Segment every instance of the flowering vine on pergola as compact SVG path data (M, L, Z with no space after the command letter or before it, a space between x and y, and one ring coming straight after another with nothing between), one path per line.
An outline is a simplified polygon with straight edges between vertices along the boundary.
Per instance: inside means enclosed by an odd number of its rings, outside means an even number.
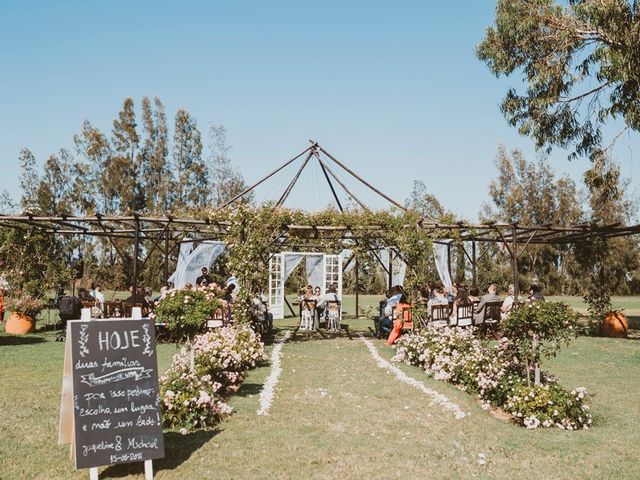
M376 251L387 249L403 260L415 274L412 282L415 287L420 278L419 271L433 242L454 239L459 242L472 268L472 277L475 285L477 263L493 244L502 244L511 258L514 285L518 288L518 258L529 245L550 244L573 244L640 233L640 225L627 226L620 224L597 225L586 223L574 225L521 225L517 223L488 222L475 224L459 221L437 223L424 219L417 212L405 207L369 183L315 142L309 147L268 174L223 205L181 217L169 215L151 216L134 213L128 215L44 216L26 213L21 215L0 215L0 226L24 230L36 228L52 235L79 236L106 238L122 259L124 240L130 241L133 248L132 276L133 286L137 287L140 273L153 251L160 250L164 256L164 280L168 279L170 257L181 243L220 240L228 244L235 274L253 287L264 278L257 262L264 262L265 269L270 255L286 249L293 251L339 251L345 248L355 251L344 266L355 260L356 278L358 274L358 253L367 252L377 259L391 279L391 264L385 265ZM318 162L337 207L318 212L287 209L284 204L303 171L312 160ZM254 207L239 202L262 183L289 165L301 159L301 165L276 201ZM388 202L391 208L373 211L351 191L332 167L337 167ZM348 209L343 206L337 193L339 187L357 206ZM470 248L465 248L463 242L470 242Z

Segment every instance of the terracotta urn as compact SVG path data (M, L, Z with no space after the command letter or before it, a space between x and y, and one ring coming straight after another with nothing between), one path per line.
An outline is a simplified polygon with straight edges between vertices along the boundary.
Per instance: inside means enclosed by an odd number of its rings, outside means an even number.
M606 315L600 331L602 336L617 338L627 338L628 330L628 321L624 314L620 311L611 311Z
M12 312L9 318L6 323L5 329L7 334L24 334L31 333L35 332L35 318L16 312Z

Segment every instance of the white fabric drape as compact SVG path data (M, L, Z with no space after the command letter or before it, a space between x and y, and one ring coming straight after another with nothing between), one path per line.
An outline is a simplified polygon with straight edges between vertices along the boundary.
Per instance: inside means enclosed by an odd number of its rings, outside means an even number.
M195 284L197 278L201 273L202 267L210 267L224 250L225 246L224 242L210 241L204 241L199 245L185 257L183 257L183 246L185 254L188 250L184 243L181 245L181 249L176 270L169 280L173 282L176 288L182 288L188 283ZM189 248L193 244L189 241Z
M179 253L176 267L176 271L168 278L168 282L170 282L176 285L184 285L185 282L184 279L185 268L190 254L193 248L193 242L189 241L180 244L180 249Z
M323 280L323 260L324 256L321 254L319 255L310 255L306 256L306 267L307 279L308 285L312 285L313 287L320 286L322 290Z
M302 254L284 254L284 273L283 282L285 282L300 263L305 255Z
M403 285L405 277L407 265L403 260L397 257L392 260L392 285Z
M436 267L441 281L445 288L451 292L452 282L448 268L448 245L443 243L435 243L434 241L433 246ZM451 242L449 240L445 242Z
M403 285L406 273L406 269L407 265L400 257L396 255L392 252L392 285ZM389 249L382 249L378 251L378 255L385 268L388 268L389 264Z

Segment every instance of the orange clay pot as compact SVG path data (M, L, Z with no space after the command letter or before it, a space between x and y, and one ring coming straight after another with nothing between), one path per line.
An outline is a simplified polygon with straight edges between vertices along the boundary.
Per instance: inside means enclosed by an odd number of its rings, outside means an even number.
M24 334L31 333L35 332L35 318L27 316L16 312L12 312L9 318L6 323L5 329L7 334Z
M602 336L618 338L627 338L628 330L628 321L624 314L620 311L612 311L607 314L601 328L600 332Z

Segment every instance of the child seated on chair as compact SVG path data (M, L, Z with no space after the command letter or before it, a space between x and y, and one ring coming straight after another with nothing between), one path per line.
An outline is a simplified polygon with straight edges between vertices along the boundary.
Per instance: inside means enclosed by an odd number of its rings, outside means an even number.
M300 330L314 330L315 304L315 300L311 286L306 289L301 290L301 295L300 299L301 303L301 319Z
M337 293L337 289L335 285L329 286L326 294L322 296L321 300L318 302L318 306L325 309L327 321L327 328L331 331L337 332L340 327L340 299Z

